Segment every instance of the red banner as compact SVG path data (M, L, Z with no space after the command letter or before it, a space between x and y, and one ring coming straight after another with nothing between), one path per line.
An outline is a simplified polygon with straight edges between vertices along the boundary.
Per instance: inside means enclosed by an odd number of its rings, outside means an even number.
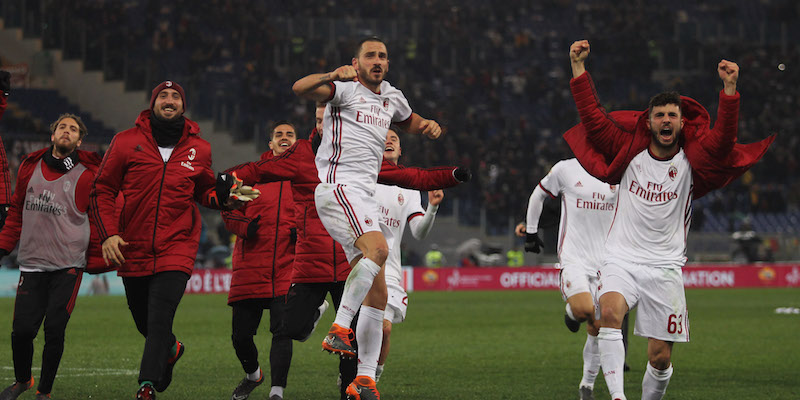
M194 269L192 275L187 283L185 291L186 294L195 293L201 293L205 294L216 293L228 293L230 286L232 271L228 269Z
M517 268L497 267L488 268L413 268L413 284L406 287L411 290L557 290L559 286L559 270L554 268L524 267ZM758 287L800 287L800 264L769 264L740 266L732 265L717 266L705 265L693 265L683 268L684 283L686 288L735 288Z

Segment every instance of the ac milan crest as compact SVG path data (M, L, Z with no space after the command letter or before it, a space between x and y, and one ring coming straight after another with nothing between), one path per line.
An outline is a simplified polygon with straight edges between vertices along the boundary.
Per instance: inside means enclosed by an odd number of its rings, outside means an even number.
M383 107L385 111L388 111L389 101L388 99L383 99Z
M401 204L401 207L404 203L404 195L403 197L402 193L399 193L397 199L400 206Z
M615 193L616 191L616 185L609 185L609 190L610 188L611 193Z
M371 227L373 223L373 222L369 217L365 217L365 219L364 221L366 225Z
M677 168L673 165L671 165L668 172L670 179L674 181L676 177L678 172Z

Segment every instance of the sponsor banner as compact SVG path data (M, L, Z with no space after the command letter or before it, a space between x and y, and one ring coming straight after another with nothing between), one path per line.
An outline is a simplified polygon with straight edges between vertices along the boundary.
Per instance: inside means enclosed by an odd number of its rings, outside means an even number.
M203 294L218 293L228 293L231 281L232 271L228 269L194 269L192 275L187 283L185 294L201 293Z
M407 269L414 275L411 279L405 278L409 283L406 287L407 291L438 290L559 290L559 270L551 267L526 267L512 268L502 267L480 268L419 268ZM693 265L683 268L684 283L686 288L742 288L765 287L800 287L800 264L765 264L740 266L734 265Z

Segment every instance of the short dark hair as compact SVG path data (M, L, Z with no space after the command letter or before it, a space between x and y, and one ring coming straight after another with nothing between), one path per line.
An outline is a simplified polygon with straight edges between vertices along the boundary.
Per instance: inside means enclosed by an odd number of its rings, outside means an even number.
M651 98L649 104L649 112L652 113L653 108L658 106L662 106L670 104L674 104L681 108L682 103L681 98L679 93L675 91L670 91L668 92L663 92L656 95Z
M62 120L66 118L70 118L74 120L78 125L79 129L80 139L84 138L88 133L87 127L79 116L69 113L64 113L59 116L57 120L50 124L50 128L51 134L54 134L58 126Z
M283 125L287 125L291 126L294 131L295 129L295 135L297 130L296 129L295 125L287 120L280 120L273 124L269 132L269 139L272 140L273 136L274 133L278 126Z
M377 42L386 45L386 44L383 40L376 36L371 36L365 38L360 41L359 42L355 49L354 58L358 58L360 55L361 50L364 43L371 42Z

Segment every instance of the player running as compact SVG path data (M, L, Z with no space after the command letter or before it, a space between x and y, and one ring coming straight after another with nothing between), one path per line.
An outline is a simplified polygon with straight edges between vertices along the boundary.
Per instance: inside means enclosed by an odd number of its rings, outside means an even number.
M648 338L648 362L642 384L642 399L662 399L673 371L670 360L673 342L689 342L689 323L681 269L686 262L686 241L692 215L692 200L733 181L761 158L775 136L750 145L737 144L739 93L735 90L739 72L738 64L725 60L719 62L717 69L724 86L719 96L718 117L712 129L707 111L696 101L673 92L660 93L651 99L648 110L642 112L622 111L608 114L599 105L593 83L583 64L591 51L587 40L580 40L571 44L570 55L573 76L570 86L582 122L563 135L579 161L590 174L608 183L620 185L616 213L606 241L606 257L600 271L599 301L601 314L598 342L605 379L612 399L624 400L623 385L624 350L620 325L627 310L639 306L634 334Z
M389 68L388 52L384 43L378 38L368 38L360 42L351 65L344 65L329 73L308 75L294 83L293 90L297 95L309 99L328 103L323 123L326 131L316 159L321 184L317 186L315 194L316 208L325 227L332 237L341 244L353 268L347 280L341 306L338 311L333 325L323 343L323 349L339 354L354 356L355 351L351 344L353 332L350 326L356 313L360 310L364 317L359 322L359 351L365 359L371 359L380 352L383 315L387 300L387 292L383 269L393 237L379 219L377 203L373 197L387 132L393 122L412 134L423 134L433 139L439 138L442 131L438 123L413 113L403 93L384 80ZM358 399L380 398L374 382L376 363L359 363L358 376L348 389L348 395Z

